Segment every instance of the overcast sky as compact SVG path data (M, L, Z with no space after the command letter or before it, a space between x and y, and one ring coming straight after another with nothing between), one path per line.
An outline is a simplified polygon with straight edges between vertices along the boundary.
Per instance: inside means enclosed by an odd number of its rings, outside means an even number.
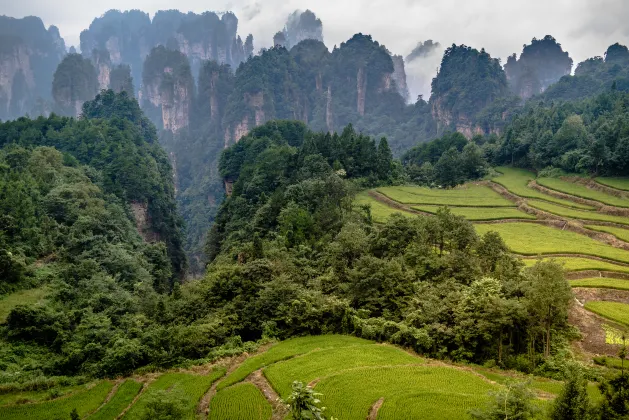
M289 13L297 9L311 9L323 22L325 43L329 48L346 40L357 32L369 34L396 54L407 55L419 40L433 39L445 47L453 43L469 45L479 49L483 47L493 56L501 58L504 63L508 54L521 52L522 46L534 37L540 38L548 34L553 35L570 54L576 64L588 57L602 55L608 46L616 41L629 45L629 0L318 0L314 1L298 0L108 0L101 1L84 0L0 0L0 14L18 17L33 15L41 17L46 25L57 24L68 46L78 44L80 31L87 28L94 17L99 16L109 9L140 9L153 15L157 10L177 8L182 11L233 11L239 19L239 34L253 33L256 50L271 44L273 34L282 27Z

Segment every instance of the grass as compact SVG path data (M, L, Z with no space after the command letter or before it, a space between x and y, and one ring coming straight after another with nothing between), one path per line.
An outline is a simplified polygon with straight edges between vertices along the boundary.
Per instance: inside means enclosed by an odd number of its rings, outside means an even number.
M570 280L571 287L598 288L608 289L625 290L629 290L629 280L618 279L608 278L590 278L586 279Z
M12 405L0 407L0 419L5 420L21 420L23 419L36 420L64 419L69 418L71 411L76 408L79 414L82 418L100 407L113 387L113 383L108 381L102 381L91 388L76 392L67 397L64 397L54 400L32 404Z
M609 233L613 235L619 239L624 241L629 242L629 230L624 228L605 226L601 226L587 225L586 228L597 231L602 232Z
M317 351L274 364L264 369L264 375L282 398L286 398L290 395L292 381L298 380L306 384L317 378L322 378L336 373L343 370L353 369L358 367L388 365L416 365L424 363L423 359L407 353L395 347L386 345L373 344L362 346L358 349L354 347L337 348Z
M496 167L496 171L500 172L502 175L491 180L501 185L514 194L524 198L539 199L570 207L590 210L595 208L590 206L556 198L528 187L528 183L536 177L534 173L523 169L507 167Z
M483 405L488 398L487 392L498 388L473 373L448 367L424 366L385 366L383 367L367 367L346 371L323 379L316 385L315 390L323 394L321 398L324 406L328 408L327 415L344 420L365 419L372 405L380 398L384 398L384 402L378 413L378 420L397 419L415 419L434 420L466 418L469 409Z
M19 304L35 304L41 301L45 298L47 291L47 287L43 287L19 291L3 297L0 297L0 324L5 322L11 310Z
M450 211L454 214L465 218L472 221L485 221L507 219L535 219L535 216L530 215L521 211L516 208L502 207L497 207L493 208L489 207L449 207ZM435 214L441 206L435 206L424 205L420 206L414 206L411 208L421 211L433 214Z
M575 257L553 257L552 259L558 263L564 265L565 271L589 271L591 270L616 272L629 273L629 267L615 264L603 261L595 260L587 258ZM539 259L523 259L525 266L533 266ZM540 260L548 260L552 258L543 258Z
M91 420L106 420L115 419L131 403L142 387L142 383L137 382L131 379L129 379L122 383L119 387L116 393L107 404L106 404L95 413L88 418Z
M538 178L537 183L545 187L571 195L582 198L597 201L604 204L619 207L629 207L629 200L613 196L597 190L590 189L583 185L570 182L557 178Z
M478 207L514 207L515 204L504 198L488 187L475 185L466 185L462 188L450 189L433 189L422 187L388 187L378 188L377 191L393 200L403 204L417 204L440 205Z
M626 217L609 215L592 211L587 211L568 208L550 203L536 200L529 201L529 205L533 207L556 215L576 219L611 222L620 224L629 225L629 218Z
M589 301L583 306L587 309L605 318L623 325L629 326L629 304L619 303L620 302L598 301Z
M626 344L626 338L626 332L614 327L609 325L603 324L602 327L605 332L605 344L620 345Z
M367 194L367 192L362 192L355 197L354 204L357 205L370 205L372 218L377 223L385 223L388 218L393 214L398 213L410 217L416 217L416 215L412 213L390 207L383 203L378 201L372 197Z
M601 257L616 261L629 262L629 252L621 249L615 248L574 232L552 228L547 226L529 223L519 223L515 222L489 225L475 225L477 232L481 235L489 231L495 231L499 233L507 245L513 252L525 255L562 254L581 254Z
M76 392L79 392L86 389L86 385L73 385L69 386L58 386L51 389L32 391L22 391L12 392L5 394L0 394L0 406L11 405L19 403L21 404L30 403L42 402L53 398L52 395L56 398L69 395Z
M176 393L185 398L185 402L186 415L184 419L195 420L196 406L201 398L215 381L222 377L225 373L225 369L218 369L207 375L200 375L185 373L166 373L162 375L154 382L150 384L148 388L122 419L131 420L141 419L144 413L145 408L152 395L157 391L166 391Z
M625 191L629 191L629 178L617 177L599 177L594 180L603 185Z
M337 335L324 335L322 336L312 336L290 339L282 342L275 345L265 352L247 359L233 372L217 385L217 389L221 389L239 382L243 380L250 374L257 370L265 367L274 363L316 350L373 344L372 341L362 339L354 337Z
M272 415L272 409L270 405L255 385L248 383L242 383L222 390L213 397L210 404L210 411L209 420L222 420L226 419L233 420L263 420L270 419Z

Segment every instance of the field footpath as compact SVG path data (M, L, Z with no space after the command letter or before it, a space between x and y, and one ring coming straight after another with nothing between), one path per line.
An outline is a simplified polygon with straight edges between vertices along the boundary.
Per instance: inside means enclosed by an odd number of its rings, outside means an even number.
M114 385L105 399L100 406L91 412L86 415L88 418L103 408L106 404L110 402L110 401L117 392L120 386L125 380L126 379L119 379L114 382Z
M408 206L393 200L383 194L380 193L375 190L369 190L368 195L373 198L377 201L390 207L403 211L418 214L418 215L431 216L431 213L422 212L414 209Z
M599 191L610 195L615 196L620 198L629 199L629 192L608 186L600 183L593 179L588 178L572 177L561 177L561 179L568 182L577 183L585 186L591 189Z
M271 405L272 409L272 415L271 420L281 420L285 418L288 413L288 408L282 401L279 395L271 385L263 373L263 368L257 370L248 376L244 381L251 383L257 387Z

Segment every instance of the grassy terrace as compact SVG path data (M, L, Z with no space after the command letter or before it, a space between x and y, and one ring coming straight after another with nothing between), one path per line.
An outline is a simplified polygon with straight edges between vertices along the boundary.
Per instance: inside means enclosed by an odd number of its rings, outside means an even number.
M629 280L624 279L602 278L595 278L583 279L575 280L571 280L570 283L572 287L597 288L611 289L622 290L629 290Z
M618 228L618 227L603 226L587 225L586 228L597 231L602 232L609 233L615 236L619 239L624 241L629 242L629 229Z
M282 398L286 398L290 395L292 381L297 380L308 383L317 378L323 378L337 373L341 370L345 370L363 367L386 365L418 365L424 363L423 359L409 354L397 348L388 345L372 344L361 347L359 351L354 347L338 348L316 351L278 363L264 369L264 374Z
M237 384L221 391L211 400L209 420L222 420L226 419L233 420L264 420L271 419L272 414L272 410L271 406L256 386L250 383Z
M585 304L585 308L601 316L610 320L629 327L629 305L624 303L603 301L590 301Z
M11 405L0 407L0 419L5 420L20 420L27 419L31 420L48 419L64 419L69 418L69 414L75 407L82 418L86 416L100 407L113 387L113 383L109 381L102 381L89 389L84 388L66 397L44 402L32 404L27 404Z
M629 191L629 178L619 177L599 177L594 180L603 185L625 191Z
M316 350L331 348L338 348L354 346L362 346L372 344L371 341L348 336L332 335L325 336L296 338L287 340L270 348L270 349L263 353L249 358L233 372L217 385L217 389L222 389L226 387L237 383L243 380L250 374L258 370L274 363Z
M561 230L541 225L529 223L505 223L501 224L476 225L476 230L481 235L489 231L497 231L513 252L525 255L564 254L578 254L596 256L612 260L629 263L629 251L612 247L590 238L570 231Z
M574 196L596 201L612 206L621 207L629 207L629 200L613 196L600 191L594 190L580 184L573 183L556 178L540 178L536 181L542 186Z
M629 273L629 266L624 266L597 260L587 258L571 257L557 257L552 259L563 265L566 271L587 271L591 270L616 272L623 273ZM539 259L523 259L525 266L533 266ZM552 258L542 258L542 260L547 260Z
M627 225L629 225L629 218L620 216L616 216L604 214L592 211L579 210L565 207L542 201L532 200L528 202L530 206L553 214L569 218L586 220L610 222Z
M354 206L365 205L370 205L372 218L377 223L384 223L392 214L399 213L403 215L411 217L415 217L416 215L410 212L405 211L387 206L387 205L376 200L365 192L361 192L361 193L357 195L354 201Z
M476 207L514 207L515 204L504 198L488 187L475 185L467 185L463 188L446 190L442 189L433 189L421 187L388 187L378 188L377 191L393 200L403 204L416 204L439 205Z
M516 208L506 207L497 207L493 208L489 207L448 207L453 214L461 216L472 221L486 221L506 219L535 219L535 216L530 215L521 211ZM420 205L420 206L415 205L411 208L428 213L435 214L441 206Z
M593 207L566 200L559 199L543 193L528 187L528 183L535 178L535 174L529 171L523 169L507 167L497 167L496 170L502 174L502 175L491 180L501 185L514 194L524 198L539 199L570 207L588 210L592 210Z
M378 419L412 419L437 420L466 418L469 409L483 405L488 398L487 392L499 388L473 373L448 367L422 366L384 366L380 367L368 367L345 371L322 379L316 386L315 390L322 393L330 416L344 420L365 419L374 403L382 397L384 401L378 413Z

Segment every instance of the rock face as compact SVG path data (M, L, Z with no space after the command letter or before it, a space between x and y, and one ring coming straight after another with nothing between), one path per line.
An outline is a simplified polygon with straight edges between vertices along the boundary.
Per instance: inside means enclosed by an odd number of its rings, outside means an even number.
M0 15L0 119L4 120L21 116L27 113L32 113L36 103L49 100L53 73L65 54L65 45L55 25L46 30L41 19L32 16L21 19L16 19Z
M453 45L445 52L438 75L432 82L432 95L430 101L432 116L437 124L437 131L442 132L455 129L470 138L475 134L486 134L497 129L496 127L485 127L477 118L481 111L493 103L497 98L504 98L508 96L508 88L506 76L500 65L499 60L491 58L484 50L479 51L470 47Z
M509 57L504 67L509 85L512 91L523 99L527 99L543 92L552 84L556 82L562 77L570 74L573 62L568 53L563 51L561 45L552 36L548 35L539 41L535 37L529 45L525 45L519 58L514 54Z
M297 11L293 12L288 18L285 27L282 32L284 36L285 46L290 49L302 41L308 39L316 40L322 42L323 42L323 29L321 20L317 18L315 14L309 10L304 11L306 12Z
M144 66L142 84L140 95L141 105L148 117L160 128L176 133L188 127L190 120L194 91L194 84L188 59L179 51L169 50L162 45L153 49L147 58Z
M147 13L135 10L123 12L112 10L101 17L94 20L88 29L81 32L81 51L90 58L94 50L108 51L112 65L125 64L130 66L134 80L142 80L143 63L155 46L161 45L180 52L189 59L194 74L196 74L205 60L214 60L221 64L228 64L235 68L253 53L253 38L250 34L244 43L237 34L238 20L233 13L226 13L219 17L216 13L206 12L201 14L189 13L185 14L176 10L158 11L152 20Z
M99 86L99 90L107 89L110 87L112 64L108 50L95 50L92 54L92 58L94 65L96 69Z
M392 55L392 59L394 68L394 71L392 75L392 78L395 82L398 92L404 99L407 103L409 100L409 90L407 84L407 79L405 69L404 60L401 55Z

